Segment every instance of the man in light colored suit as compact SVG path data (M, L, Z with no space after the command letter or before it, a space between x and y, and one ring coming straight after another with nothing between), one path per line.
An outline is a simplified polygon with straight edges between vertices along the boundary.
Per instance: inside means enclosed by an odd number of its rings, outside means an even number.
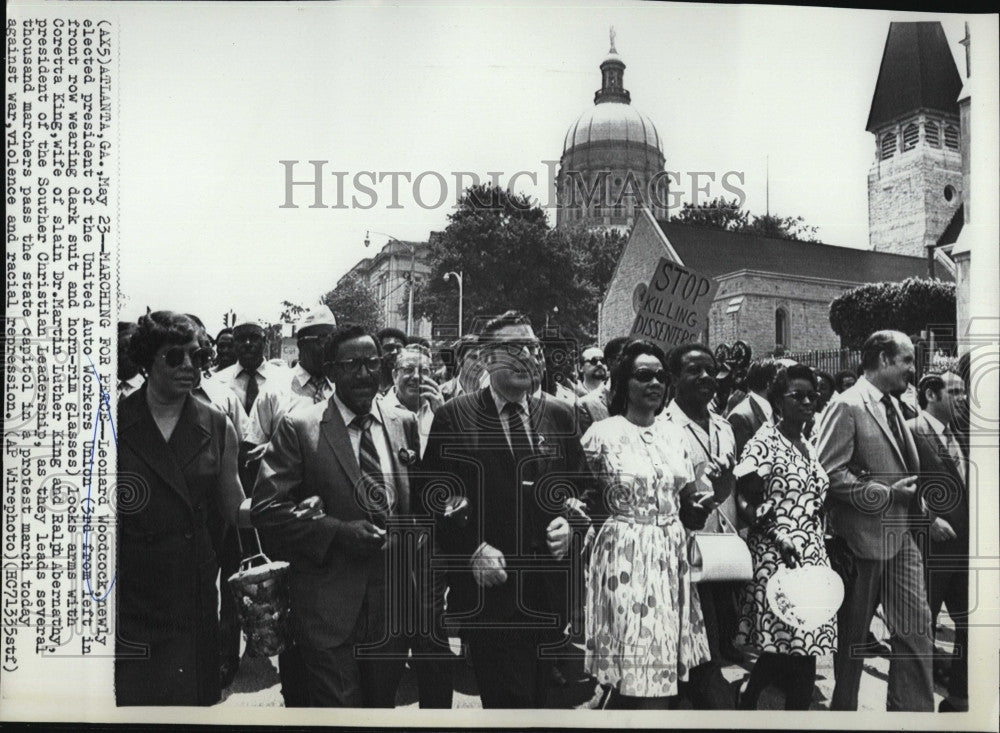
M403 668L405 640L386 623L411 577L402 554L386 557L411 543L399 541L411 506L409 467L420 453L415 417L399 410L382 410L376 400L381 362L379 346L360 326L344 326L328 340L324 354L327 373L337 385L336 393L326 402L295 408L282 419L263 457L253 497L252 514L254 525L262 530L273 556L289 561L293 637L296 643L308 707L392 707ZM311 496L319 496L324 512L307 517L295 505ZM374 644L378 656L370 655Z
M862 349L863 376L849 389L832 399L818 429L818 454L830 481L827 503L832 533L846 544L844 570L845 597L838 614L838 647L834 664L836 683L830 707L835 710L856 710L863 663L862 649L876 606L881 602L891 634L891 653L887 697L887 710L933 711L932 655L933 641L921 554L909 530L916 510L916 483L919 461L913 437L905 425L893 392L902 390L914 374L914 348L909 338L899 331L879 331L869 336Z
M939 374L927 374L921 380L917 391L921 413L908 423L913 432L921 464L918 494L927 512L929 541L923 544L927 589L934 629L942 606L947 603L949 615L955 624L956 639L947 687L949 696L939 705L939 711L966 711L968 707L968 655L969 507L967 462L951 425L966 399L965 387L960 377L950 371Z

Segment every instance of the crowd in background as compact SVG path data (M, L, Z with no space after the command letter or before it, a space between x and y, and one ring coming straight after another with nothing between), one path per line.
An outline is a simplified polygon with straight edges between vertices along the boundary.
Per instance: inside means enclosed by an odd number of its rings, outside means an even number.
M286 706L391 707L406 664L416 673L421 707L451 708L456 638L475 673L483 707L545 708L564 662L582 644L585 669L603 689L599 706L608 709L754 709L767 685L782 688L787 710L813 705L817 658L833 653L836 685L829 708L856 710L864 655L888 651L871 630L876 613L889 629L888 710L932 710L934 681L947 685L942 710L967 710L968 480L967 374L928 373L914 385L914 344L902 333L882 330L867 339L858 368L834 375L786 360L757 360L739 375L703 344L685 343L665 352L653 342L622 337L586 347L536 334L527 318L509 311L443 349L390 328L374 334L336 319L325 305L307 312L297 326L298 359L291 365L264 358L265 331L251 322L209 336L198 317L160 310L119 326L119 479L134 490L119 493L118 618L115 677L119 705L211 705L233 680L240 663L240 627L226 580L259 537L270 557L290 562L291 641L278 662ZM845 590L840 608L816 628L795 628L768 604L767 583L783 568L816 568L838 573ZM743 537L752 559L752 577L738 581L695 582L689 545L695 532ZM934 629L945 604L957 635L953 659L935 659ZM731 661L754 665L738 691L720 673Z

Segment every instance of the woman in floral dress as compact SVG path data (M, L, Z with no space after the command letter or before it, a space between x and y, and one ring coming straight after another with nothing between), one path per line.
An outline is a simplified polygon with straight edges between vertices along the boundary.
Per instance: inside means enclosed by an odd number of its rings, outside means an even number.
M709 660L709 650L696 589L690 582L685 526L700 529L713 505L712 493L695 494L693 470L683 434L670 422L656 417L664 407L667 378L663 351L649 341L634 341L626 346L611 378L610 417L594 424L581 439L588 461L601 486L601 508L592 508L596 526L600 526L593 550L589 572L586 608L586 667L608 691L607 709L666 709L691 668Z
M774 425L765 424L746 445L735 471L739 499L752 521L747 541L754 561L754 578L743 588L736 645L754 647L761 653L739 702L742 709L755 709L761 690L773 683L784 689L786 710L809 710L815 681L816 657L834 652L836 645L836 625L833 619L813 630L805 631L787 625L767 606L766 583L781 565L829 566L820 514L829 482L810 442L803 437L802 428L812 418L818 396L816 377L810 368L796 363L779 372L767 393L779 421Z

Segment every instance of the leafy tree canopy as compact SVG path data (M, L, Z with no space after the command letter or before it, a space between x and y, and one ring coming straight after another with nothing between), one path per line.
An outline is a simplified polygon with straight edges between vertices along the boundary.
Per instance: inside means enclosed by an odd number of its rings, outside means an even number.
M815 236L818 228L806 224L802 217L781 217L769 214L754 215L741 207L738 199L727 200L719 197L711 201L697 205L685 203L680 212L670 220L674 223L680 223L760 236L810 242L818 242Z
M365 327L369 332L374 333L382 327L383 323L381 303L372 289L368 287L358 275L349 275L341 280L335 288L322 296L320 300L331 309L338 323L356 323Z

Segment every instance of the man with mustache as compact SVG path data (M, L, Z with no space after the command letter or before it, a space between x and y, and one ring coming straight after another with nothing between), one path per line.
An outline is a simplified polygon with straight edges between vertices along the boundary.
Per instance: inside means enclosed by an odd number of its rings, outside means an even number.
M560 642L568 617L567 592L572 571L570 545L571 530L564 507L583 471L583 456L572 407L546 394L533 395L541 379L541 345L526 317L511 310L487 324L481 338L483 358L490 377L490 386L448 401L436 412L425 454L427 485L445 486L444 496L426 496L437 513L437 538L452 567L446 624L457 626L468 645L484 708L545 708L553 660L542 647Z
M580 399L577 406L581 434L585 434L592 424L609 416L610 388L609 383L605 382ZM615 367L625 344L630 340L623 336L614 338L608 341L603 350L604 363L608 374Z
M584 350L580 358L580 379L578 384L583 390L583 395L588 394L604 386L608 377L608 368L603 351L595 345Z
M251 511L254 525L264 533L273 557L290 561L290 591L292 630L300 665L307 707L393 707L405 660L406 638L388 625L411 577L405 556L395 555L410 543L401 541L411 504L410 466L420 451L415 416L399 410L382 409L377 400L381 362L379 343L359 325L344 325L327 341L324 351L325 371L337 387L330 400L293 410L283 417L265 452L254 490ZM296 510L296 503L314 495L320 499L324 511L308 515Z
M736 464L735 441L731 425L722 417L710 411L709 406L715 395L718 365L712 352L703 344L687 343L674 348L668 356L667 364L674 384L674 397L660 419L669 419L679 426L686 436L699 492L708 491L713 493L718 506L709 516L705 525L705 532L735 532L735 502L732 495L735 482L732 471ZM711 661L691 669L689 681L681 684L681 695L689 699L694 709L733 709L735 700L721 672L723 656L731 646L736 624L736 612L732 583L706 583L698 588L711 654Z

